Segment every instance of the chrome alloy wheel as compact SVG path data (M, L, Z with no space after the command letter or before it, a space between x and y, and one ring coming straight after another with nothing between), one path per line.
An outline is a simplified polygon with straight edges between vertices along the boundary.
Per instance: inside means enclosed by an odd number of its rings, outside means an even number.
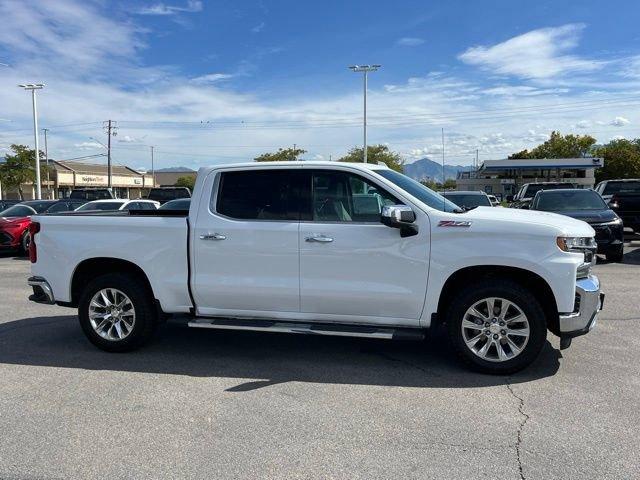
M472 305L465 313L461 325L463 339L467 347L476 355L484 360L495 362L501 362L513 359L525 349L530 337L530 328L528 320L522 309L512 302L503 298L492 297L481 300Z
M119 341L125 338L132 332L135 325L135 310L132 301L122 291L112 288L104 288L96 293L92 298L89 305L89 320L92 327L96 333L106 340L115 341Z

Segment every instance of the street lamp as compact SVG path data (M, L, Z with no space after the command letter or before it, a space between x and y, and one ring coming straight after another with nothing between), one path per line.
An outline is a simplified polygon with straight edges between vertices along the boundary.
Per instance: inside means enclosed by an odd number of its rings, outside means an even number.
M35 156L36 182L36 197L39 201L41 198L41 183L39 149L38 127L37 118L37 112L36 91L42 89L46 85L42 84L19 84L18 86L32 93L33 122L34 128Z
M367 85L368 73L376 71L382 66L378 64L372 65L355 65L348 67L352 71L357 73L362 72L364 81L364 102L363 125L363 132L364 136L363 147L363 159L364 163L367 163Z

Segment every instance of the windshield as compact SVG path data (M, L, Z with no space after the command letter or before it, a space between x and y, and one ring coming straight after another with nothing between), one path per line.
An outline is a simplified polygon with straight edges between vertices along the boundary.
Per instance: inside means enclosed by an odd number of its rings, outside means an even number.
M49 207L46 211L46 213L52 213L68 211L72 211L81 204L77 203L75 204L64 201L55 203Z
M557 190L559 191L545 192L540 194L537 202L536 209L546 211L565 211L588 210L602 210L608 208L599 194L593 191L587 190L571 190L567 191Z
M26 205L15 205L3 211L0 214L3 217L24 217L33 215L37 213L34 209Z
M626 181L624 182L607 182L603 192L604 195L619 193L640 193L640 181Z
M472 208L480 206L491 206L491 202L486 195L478 194L464 194L448 193L448 192L443 195L448 199L460 207L468 208Z
M190 199L175 199L177 200L172 200L159 207L160 210L189 210L190 206Z
M526 197L534 197L537 192L544 190L548 190L565 189L572 188L572 185L567 183L558 183L556 184L530 184L527 188L525 194Z
M190 198L189 191L185 188L170 188L168 189L151 189L148 198L154 200L169 200L183 198Z
M118 210L125 203L120 201L116 201L112 202L90 202L80 207L75 211L99 210L105 211L110 210Z
M441 211L452 212L460 209L457 205L420 183L407 176L393 170L376 170L375 173L390 181L400 188L416 198L430 207Z

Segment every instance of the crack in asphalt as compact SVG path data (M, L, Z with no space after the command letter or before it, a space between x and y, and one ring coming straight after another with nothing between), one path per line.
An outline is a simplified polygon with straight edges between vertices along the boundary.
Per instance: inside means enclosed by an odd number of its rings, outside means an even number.
M517 399L519 403L518 408L518 413L522 416L522 420L519 424L517 431L517 438L515 446L516 453L516 457L520 478L521 480L525 480L525 476L523 470L523 466L521 453L522 435L523 428L530 418L530 417L524 410L524 402L523 398L516 394L512 387L509 383L506 383L506 387L513 397Z

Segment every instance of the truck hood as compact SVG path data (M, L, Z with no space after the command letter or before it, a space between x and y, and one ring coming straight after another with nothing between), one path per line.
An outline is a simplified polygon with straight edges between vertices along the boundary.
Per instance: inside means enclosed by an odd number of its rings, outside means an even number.
M600 223L612 221L618 217L612 210L608 209L603 209L601 210L587 210L565 211L559 214L570 217L590 223Z
M524 228L528 224L533 224L546 226L557 230L558 234L567 236L586 237L594 236L595 232L586 222L563 215L548 212L527 210L508 208L484 207L479 207L465 213L455 215L455 220L469 220L473 222L474 220L492 222L505 222L514 223L513 228L517 228L516 224L521 224Z

